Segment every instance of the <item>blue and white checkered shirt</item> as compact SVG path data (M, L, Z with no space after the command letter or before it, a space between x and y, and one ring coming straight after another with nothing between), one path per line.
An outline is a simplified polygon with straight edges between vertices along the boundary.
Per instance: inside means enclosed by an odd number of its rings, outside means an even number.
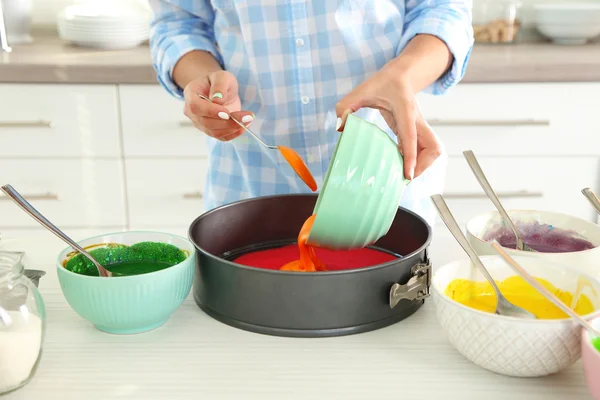
M266 143L291 147L303 158L321 187L337 141L335 105L341 98L399 54L409 41L417 34L432 34L442 39L454 55L454 63L449 72L426 90L432 94L441 94L457 83L463 76L472 47L471 0L149 0L154 12L150 42L154 65L160 82L174 96L182 98L182 90L172 81L172 71L178 60L186 53L195 50L209 51L223 67L237 77L242 108L254 112L256 117L251 127ZM205 194L205 208L209 209L241 199L265 195L310 192L277 151L266 150L247 134L229 142L221 142L208 137L210 163ZM435 218L435 212L430 205L429 195L442 191L445 177L446 156L442 155L435 164L406 188L401 205L418 213L431 223ZM377 110L363 109L356 114L384 128L394 138Z

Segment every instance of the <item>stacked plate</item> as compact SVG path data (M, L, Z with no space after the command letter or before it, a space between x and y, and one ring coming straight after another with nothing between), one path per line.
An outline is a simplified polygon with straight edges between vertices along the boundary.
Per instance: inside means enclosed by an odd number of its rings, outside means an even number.
M69 6L58 14L58 31L61 38L76 45L104 49L125 49L135 47L148 40L151 15L146 9L129 6L120 6L117 2L109 4L84 4Z

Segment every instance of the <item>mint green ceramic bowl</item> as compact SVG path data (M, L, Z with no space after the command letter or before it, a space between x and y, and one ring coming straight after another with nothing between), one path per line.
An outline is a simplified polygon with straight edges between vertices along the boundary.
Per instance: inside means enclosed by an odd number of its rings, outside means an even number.
M322 188L319 194L315 208L316 217L308 238L308 244L334 249L349 249L363 247L374 243L388 232L395 216L404 190L409 181L404 178L402 157L398 150L397 145L385 132L375 125L350 113L347 119L344 129L340 136Z
M191 289L195 268L195 251L193 245L183 237L165 233L132 231L112 233L90 238L79 242L83 247L101 243L118 243L128 245L148 241L168 243L186 251L189 255L183 262L160 271L140 275L108 278L95 277L77 274L66 269L61 265L71 251L71 247L63 250L58 257L57 264L58 278L65 298L74 311L82 317L94 324L97 329L111 334L133 334L152 330L164 324L170 316L184 301Z

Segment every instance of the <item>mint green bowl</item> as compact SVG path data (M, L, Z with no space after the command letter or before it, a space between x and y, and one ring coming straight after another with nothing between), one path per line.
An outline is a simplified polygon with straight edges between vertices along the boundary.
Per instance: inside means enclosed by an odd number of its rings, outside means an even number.
M195 267L195 250L192 244L185 238L170 234L155 232L132 231L112 233L94 237L78 242L82 247L102 243L118 243L128 245L148 241L168 243L188 252L189 256L181 263L160 271L140 275L120 277L104 278L76 274L64 268L61 264L73 250L69 248L62 251L58 257L57 264L58 277L62 291L68 303L76 313L93 324L99 330L114 334L131 334L145 332L163 325L174 311L181 305L188 295L192 286Z
M409 181L404 178L403 159L396 144L385 132L375 125L350 113L347 119L344 130L340 136L322 188L318 197L314 212L316 217L307 241L308 244L333 249L348 249L364 247L374 243L388 232L398 209L403 192Z

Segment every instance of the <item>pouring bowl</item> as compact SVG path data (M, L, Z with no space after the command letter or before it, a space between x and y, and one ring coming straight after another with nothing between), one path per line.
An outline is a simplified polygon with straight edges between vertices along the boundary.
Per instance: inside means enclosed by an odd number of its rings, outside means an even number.
M350 113L347 119L344 129L340 136L313 213L316 217L307 242L310 245L340 250L364 247L377 241L389 231L399 206L403 192L409 181L404 178L404 162L396 144L382 129L373 124Z

